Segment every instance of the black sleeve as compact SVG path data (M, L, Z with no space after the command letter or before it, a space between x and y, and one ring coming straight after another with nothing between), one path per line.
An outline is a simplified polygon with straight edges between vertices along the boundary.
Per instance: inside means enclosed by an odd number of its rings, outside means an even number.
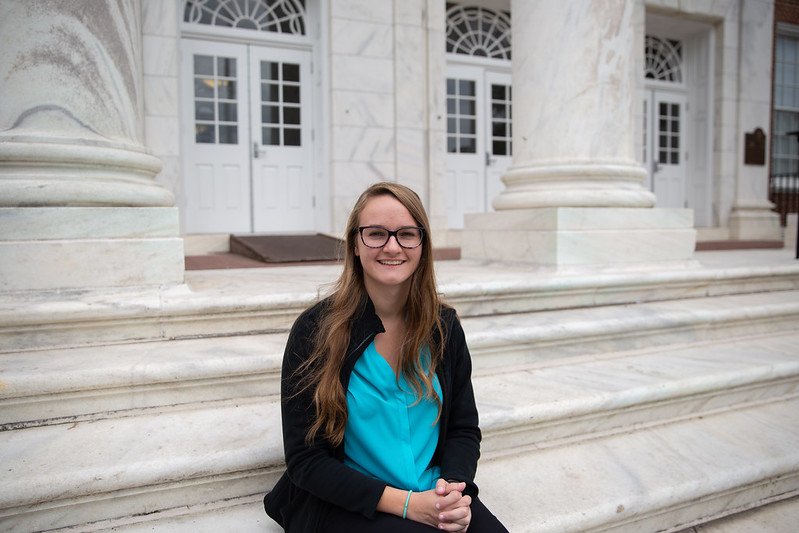
M477 496L478 489L474 482L480 451L481 432L471 379L471 359L462 327L457 317L453 314L448 331L445 357L452 357L452 373L451 404L448 418L446 438L443 447L441 459L441 477L450 480L466 482L467 486L465 493L473 497Z
M336 458L332 446L325 438L318 436L311 445L306 444L305 436L313 422L315 414L312 388L295 395L299 379L294 371L310 356L316 322L307 311L297 319L291 331L284 355L281 384L281 402L284 449L288 476L296 486L325 501L370 518L374 515L379 500L386 486L384 482L355 471Z

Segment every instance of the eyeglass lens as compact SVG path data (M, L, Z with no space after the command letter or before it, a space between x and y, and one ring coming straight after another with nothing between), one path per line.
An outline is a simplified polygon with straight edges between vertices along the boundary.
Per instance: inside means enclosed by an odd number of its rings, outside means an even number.
M408 248L413 248L419 246L422 241L422 230L414 227L401 228L395 231L390 231L385 228L377 226L361 227L361 238L366 246L378 248L386 245L391 235L395 235L399 244L403 247Z

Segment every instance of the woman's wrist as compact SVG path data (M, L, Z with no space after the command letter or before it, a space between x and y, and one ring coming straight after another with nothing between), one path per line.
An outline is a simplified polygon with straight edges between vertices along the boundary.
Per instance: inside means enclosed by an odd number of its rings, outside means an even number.
M409 511L405 508L406 500L408 500L408 505L410 508L410 499L408 497L408 491L395 488L390 486L386 486L380 499L377 506L378 511L394 515L402 518L405 510L406 518Z

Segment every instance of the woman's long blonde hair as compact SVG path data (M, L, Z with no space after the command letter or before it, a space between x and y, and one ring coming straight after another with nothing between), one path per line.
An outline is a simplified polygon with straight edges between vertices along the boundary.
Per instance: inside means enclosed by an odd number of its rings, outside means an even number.
M351 212L346 226L343 271L336 283L334 291L318 325L311 357L296 371L302 375L300 390L314 388L315 421L306 436L306 441L310 444L320 432L335 446L342 445L347 419L346 393L340 381L340 373L350 342L350 328L356 314L368 299L364 283L364 272L356 253L360 215L369 200L379 196L392 196L408 210L418 226L424 229L420 263L411 278L409 294L405 307L406 333L400 352L399 369L416 394L418 401L428 398L440 403L432 385L435 371L443 356L443 330L440 317L441 302L436 289L429 222L420 198L409 188L395 183L383 182L372 185L361 194ZM423 350L429 350L430 358L429 368L425 369L419 357Z

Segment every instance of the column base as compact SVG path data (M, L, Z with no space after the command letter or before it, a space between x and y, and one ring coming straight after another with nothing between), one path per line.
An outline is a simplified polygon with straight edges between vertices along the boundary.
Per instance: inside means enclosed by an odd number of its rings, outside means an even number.
M729 226L730 226L730 237L735 240L781 240L781 228L779 216L776 212L772 211L773 205L768 201L767 205L760 207L734 207L730 216Z
M641 208L587 208L551 207L467 215L462 238L461 255L463 259L529 263L545 267L591 267L611 266L648 267L663 263L692 264L697 232L693 229L693 211L689 209Z
M16 208L0 208L0 292L169 285L183 283L184 267L183 242L179 235L178 209L174 207L22 207Z

